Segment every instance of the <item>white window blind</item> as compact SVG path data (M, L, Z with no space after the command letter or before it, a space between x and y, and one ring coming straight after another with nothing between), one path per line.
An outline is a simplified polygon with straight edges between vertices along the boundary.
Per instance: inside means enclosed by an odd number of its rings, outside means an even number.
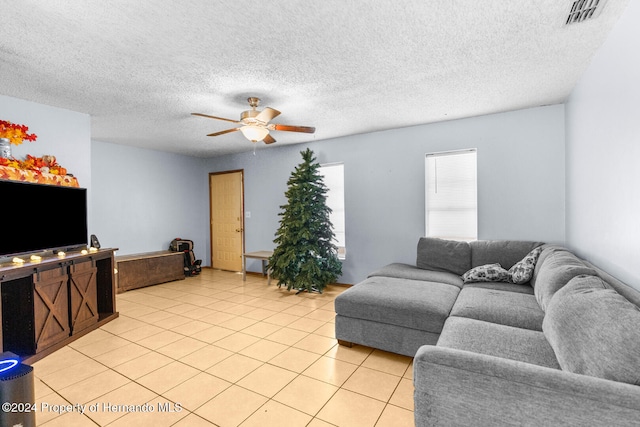
M476 149L460 151L426 154L426 236L456 240L477 240L477 172Z
M346 255L345 211L344 194L344 163L334 163L320 166L319 171L323 178L324 183L329 189L327 196L327 206L332 209L330 218L337 242L334 242L338 248L338 254L339 258L344 259Z

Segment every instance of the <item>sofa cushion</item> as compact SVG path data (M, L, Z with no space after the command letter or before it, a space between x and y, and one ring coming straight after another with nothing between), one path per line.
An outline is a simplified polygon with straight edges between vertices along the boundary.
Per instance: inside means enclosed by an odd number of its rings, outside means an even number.
M533 275L536 263L539 256L542 251L542 247L539 246L527 254L523 259L512 266L508 272L510 281L515 284L524 284L530 281Z
M589 276L577 276L556 293L549 303L543 325L544 333L555 352L560 365L563 370L631 384L640 385L640 370L638 365L640 358L640 309L618 293L599 277Z
M471 319L456 317L449 317L437 342L437 346L451 348L524 362L556 369L560 369L554 353L542 332L502 325Z
M371 277L353 286L342 293L335 299L335 309L337 314L345 316L422 330L439 334L460 291L459 287L441 283L384 277Z
M542 243L525 241L506 241L496 240L484 241L480 240L470 242L469 244L471 251L471 265L469 268L487 264L499 263L504 268L508 270L515 264L522 259L536 247L542 245Z
M554 244L546 244L542 246L542 251L538 258L535 266L533 275L530 281L530 285L535 288L535 283L542 266L543 266L547 257L552 254L556 252L561 251L567 252L569 250L562 246Z
M546 307L553 296L558 290L564 286L573 278L580 275L597 275L594 269L588 267L573 254L565 250L556 250L548 254L548 255L543 261L532 284L534 288L534 292L541 308L546 311Z
M368 277L378 276L400 278L442 283L453 285L462 288L463 284L463 280L459 275L449 272L435 271L422 269L412 265L400 263L392 263L368 275Z
M500 264L487 264L470 269L461 276L464 283L485 282L504 282L509 280L509 272L500 266Z
M471 250L467 242L456 241L424 237L419 239L417 250L417 256L416 265L418 268L439 271L451 272L460 276L471 268Z
M539 307L534 295L498 290L465 287L460 293L451 311L451 316L455 316L475 319L493 323L526 329L541 331L544 313Z
M436 344L440 334L417 329L366 320L339 315L335 316L335 335L336 339L350 342L365 346L383 350L402 355L413 357L418 349L424 345L434 345Z
M596 272L598 277L602 279L610 286L632 303L640 308L640 292L636 289L626 284L594 265L588 262L583 260L583 261L588 267L593 268Z
M497 290L533 295L535 290L530 286L516 285L512 283L508 282L476 282L464 284L464 288L473 288L484 289Z

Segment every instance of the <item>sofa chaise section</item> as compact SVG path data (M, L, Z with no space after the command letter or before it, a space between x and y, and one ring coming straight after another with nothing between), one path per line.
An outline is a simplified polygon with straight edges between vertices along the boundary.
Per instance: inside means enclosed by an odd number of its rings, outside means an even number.
M469 298L460 299L460 295L485 295L488 300L494 300L494 305L505 307L506 316L530 326L541 331L542 312L538 307L530 313L518 314L537 304L531 287L495 282L464 284L461 276L468 270L490 260L502 263L508 269L542 243L532 242L498 241L458 242L438 239L422 238L418 241L416 265L397 263L390 264L370 274L368 278L342 293L335 301L336 319L336 337L342 345L360 344L412 357L421 345L436 344L446 320L454 310L468 313L470 317L476 316L479 320L491 318L497 312L493 306L475 308ZM507 297L504 301L491 296L502 293Z
M404 355L413 356L420 346L426 344L435 344L460 290L457 286L443 283L429 282L399 278L373 276L345 291L335 300L336 320L336 337L341 344L357 343Z

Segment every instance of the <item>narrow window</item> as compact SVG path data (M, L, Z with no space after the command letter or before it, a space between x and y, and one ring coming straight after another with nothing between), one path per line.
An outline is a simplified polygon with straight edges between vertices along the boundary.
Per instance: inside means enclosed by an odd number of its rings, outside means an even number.
M346 255L345 217L344 188L344 163L333 163L320 166L319 171L323 178L325 184L329 189L327 196L327 205L332 211L330 218L337 242L333 242L338 246L338 255L340 259L345 259Z
M476 149L426 154L426 236L446 239L471 241L477 239L477 172Z

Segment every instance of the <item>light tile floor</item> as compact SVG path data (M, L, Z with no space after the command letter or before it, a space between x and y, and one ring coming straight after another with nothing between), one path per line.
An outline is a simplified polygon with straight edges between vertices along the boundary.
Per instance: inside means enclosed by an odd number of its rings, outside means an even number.
M346 348L337 344L334 333L334 300L346 287L329 286L322 294L296 294L266 283L266 278L250 275L244 283L240 274L204 269L200 276L127 292L116 296L120 317L34 364L38 426L182 426L195 427L206 426L313 427L334 426L357 427L413 426L412 358L360 346Z

